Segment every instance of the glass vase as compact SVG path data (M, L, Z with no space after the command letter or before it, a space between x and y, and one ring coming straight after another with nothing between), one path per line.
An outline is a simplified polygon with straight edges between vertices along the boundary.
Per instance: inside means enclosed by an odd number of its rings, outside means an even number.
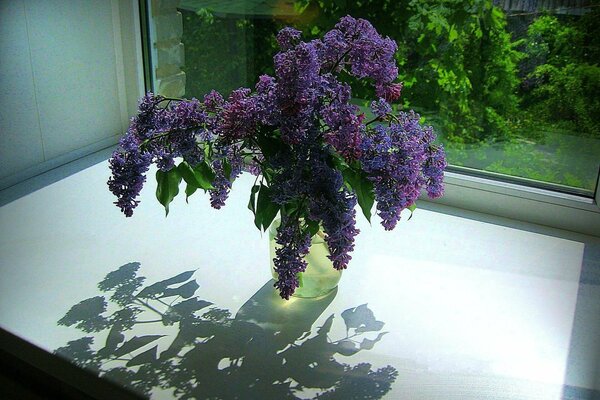
M311 298L323 296L334 290L337 286L341 278L342 270L336 270L328 257L330 253L327 245L325 241L323 232L320 231L312 237L309 252L304 258L307 263L307 267L305 272L298 274L299 286L293 294L294 297L307 298ZM272 224L269 230L270 248L270 263L271 273L274 279L278 279L273 260L276 255L276 249L281 246L275 242L275 237L280 223L280 219L276 219Z

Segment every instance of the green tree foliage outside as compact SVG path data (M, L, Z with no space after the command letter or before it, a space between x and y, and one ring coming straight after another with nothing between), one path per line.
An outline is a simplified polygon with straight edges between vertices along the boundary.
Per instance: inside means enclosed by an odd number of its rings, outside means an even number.
M293 15L281 15L274 1L270 16L268 9L261 16L244 13L251 1L229 1L226 11L210 0L184 0L184 43L186 51L187 96L200 97L213 88L225 94L240 86L252 87L262 73L272 74L272 57L278 50L274 35L280 28L291 25L303 31L306 38L316 37L328 30L345 14L367 19L383 34L392 37L398 44L399 79L404 82L402 107L416 109L427 122L433 125L445 146L452 164L565 185L593 192L596 182L600 149L600 30L596 21L600 20L600 2L594 2L587 13L580 17L533 14L516 18L529 26L521 32L511 32L506 12L493 4L492 0L299 0L294 3ZM375 97L368 86L348 78L357 102Z

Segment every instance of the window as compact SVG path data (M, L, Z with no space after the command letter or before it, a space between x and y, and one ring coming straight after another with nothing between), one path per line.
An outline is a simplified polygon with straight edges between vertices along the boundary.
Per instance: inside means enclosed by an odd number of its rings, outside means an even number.
M600 16L600 3L585 0L572 7L567 1L529 2L478 0L450 0L410 1L366 0L359 3L341 0L255 1L181 0L177 6L152 8L153 63L154 89L160 93L172 96L200 97L213 88L225 94L240 86L253 87L260 74L272 74L272 57L278 50L274 35L282 27L291 25L303 31L305 38L319 37L345 15L365 18L372 22L379 32L396 40L398 44L397 58L404 87L401 108L414 108L427 123L433 125L448 154L448 194L443 201L470 208L586 232L600 231L600 220L596 198L600 160L600 42L596 21ZM366 106L375 97L370 88L353 83L353 95L358 105ZM523 207L498 199L483 199L482 190L527 200L526 211L514 211ZM562 206L561 211L537 216L536 202ZM584 210L583 227L575 227L571 209L579 216ZM465 194L477 190L477 197Z

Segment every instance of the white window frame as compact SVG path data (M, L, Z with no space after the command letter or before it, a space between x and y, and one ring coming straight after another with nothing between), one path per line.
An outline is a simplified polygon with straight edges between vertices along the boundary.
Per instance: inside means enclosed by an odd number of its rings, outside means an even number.
M593 198L574 195L486 178L470 176L460 173L445 171L445 193L443 197L434 201L435 203L513 219L594 236L600 236L600 194L598 190L600 183L600 174ZM432 201L423 196L423 200Z

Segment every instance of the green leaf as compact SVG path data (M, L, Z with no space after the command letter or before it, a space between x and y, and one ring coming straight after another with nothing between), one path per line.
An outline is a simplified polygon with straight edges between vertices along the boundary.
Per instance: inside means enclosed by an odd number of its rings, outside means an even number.
M214 189L212 183L215 179L215 174L211 167L205 162L201 162L198 166L194 167L194 171L198 173L196 176L202 184L200 187L206 190Z
M185 181L188 185L197 188L201 188L205 190L214 189L212 183L214 180L214 173L207 164L203 162L193 168L186 162L184 161L177 167L181 175Z
M448 41L451 42L452 42L458 38L458 32L453 24L450 28L449 32Z
M188 185L190 184L186 185L185 193L186 195L186 204L188 201L189 197L195 193L197 189L197 187L192 185Z
M414 203L408 207L407 208L411 213L408 219L409 221L412 218L413 214L416 209L417 208L416 203Z
M257 139L261 152L266 159L270 159L274 155L280 152L284 142L273 137L264 136L260 135Z
M150 343L166 335L148 335L139 337L135 336L131 339L126 342L119 348L114 352L115 357L120 357L127 354L132 352Z
M373 190L373 185L362 172L357 173L352 168L347 168L342 171L343 176L346 183L349 184L356 194L358 202L366 219L370 222L371 214L371 210L373 206L375 197Z
M158 183L156 194L158 201L165 207L166 215L169 213L169 205L179 192L179 184L182 178L179 172L178 168L174 168L169 171L165 172L158 170L156 174L157 183Z
M252 211L253 215L257 216L256 215L256 193L259 191L260 187L259 185L254 185L252 188L248 205L248 209Z
M279 205L273 202L271 198L271 189L267 186L261 184L257 202L255 217L255 225L260 229L266 231L271 224L274 219L279 211Z
M306 225L309 233L312 238L315 234L316 235L320 228L320 225L318 221L310 220L311 219L306 219Z
M225 177L225 178L229 180L231 177L232 169L231 165L227 159L225 159L222 161L223 165L223 173Z

